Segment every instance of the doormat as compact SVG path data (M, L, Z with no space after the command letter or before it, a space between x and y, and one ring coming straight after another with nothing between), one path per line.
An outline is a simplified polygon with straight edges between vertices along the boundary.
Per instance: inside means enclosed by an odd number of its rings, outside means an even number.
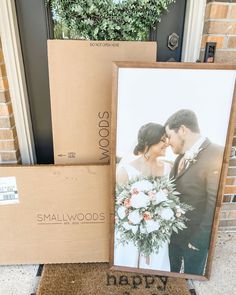
M115 271L110 271L108 263L88 263L84 264L51 264L45 265L39 287L36 294L41 295L119 295L189 295L190 293L185 279L160 277L155 275L148 275Z

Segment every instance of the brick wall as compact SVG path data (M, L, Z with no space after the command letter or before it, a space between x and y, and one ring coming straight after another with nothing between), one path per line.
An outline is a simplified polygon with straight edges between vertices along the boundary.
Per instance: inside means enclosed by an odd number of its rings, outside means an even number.
M203 35L201 49L201 60L203 60L205 46L207 42L217 42L217 49L215 59L216 62L232 63L233 61L236 62L236 1L208 1L206 8L205 15L205 19Z
M15 164L20 162L20 152L19 152L17 136L14 118L12 107L9 90L7 76L2 48L1 39L0 42L0 164Z
M215 62L222 63L236 63L236 0L214 1L211 0L207 2L205 14L205 19L202 42L200 58L203 62L204 52L206 42L217 42L217 46L215 58ZM229 165L228 175L224 192L223 206L222 207L220 222L220 230L236 230L236 151L236 124L235 126L235 134L233 142L232 153Z

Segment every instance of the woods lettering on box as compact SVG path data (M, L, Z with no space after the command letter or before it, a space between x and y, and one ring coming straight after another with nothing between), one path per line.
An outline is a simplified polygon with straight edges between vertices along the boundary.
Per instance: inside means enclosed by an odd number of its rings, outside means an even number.
M60 213L62 214L56 213L43 213L37 214L37 223L40 224L77 224L82 223L80 224L86 223L84 224L93 223L91 224L98 223L104 223L106 219L105 214L106 213L100 212L88 212L84 213L80 212L78 213L71 214L67 213Z
M104 161L108 163L110 159L110 139L109 141L110 133L110 116L108 111L103 111L105 112L99 112L98 115L99 120L98 123L98 130L99 140L98 144L99 148L99 153L100 157L99 159L100 161Z

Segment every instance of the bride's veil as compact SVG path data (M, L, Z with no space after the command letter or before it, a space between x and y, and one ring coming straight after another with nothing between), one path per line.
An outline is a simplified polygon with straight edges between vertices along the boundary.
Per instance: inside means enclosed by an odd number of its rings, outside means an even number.
M117 173L121 170L120 169L124 167L133 161L141 156L142 155L134 155L133 151L134 151L135 146L137 145L137 141L135 141L129 146L131 147L127 148L127 152L123 155L121 157L117 157L117 165L116 169Z

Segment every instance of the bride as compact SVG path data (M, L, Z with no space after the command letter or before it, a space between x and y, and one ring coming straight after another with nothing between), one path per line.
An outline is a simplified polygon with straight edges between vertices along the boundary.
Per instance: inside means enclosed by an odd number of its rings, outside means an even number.
M159 158L165 156L166 149L168 145L168 140L165 134L165 130L162 125L154 123L148 123L141 127L138 133L138 142L133 152L138 158L126 164L119 164L117 171L117 176L116 183L122 185L127 183L138 176L161 176L168 175L171 169L171 163ZM114 265L157 270L166 271L170 271L169 251L168 242L163 243L163 246L159 248L158 254L154 253L147 257L139 254L136 246L131 241L124 245L118 243L119 237L119 233L115 233L114 263Z

